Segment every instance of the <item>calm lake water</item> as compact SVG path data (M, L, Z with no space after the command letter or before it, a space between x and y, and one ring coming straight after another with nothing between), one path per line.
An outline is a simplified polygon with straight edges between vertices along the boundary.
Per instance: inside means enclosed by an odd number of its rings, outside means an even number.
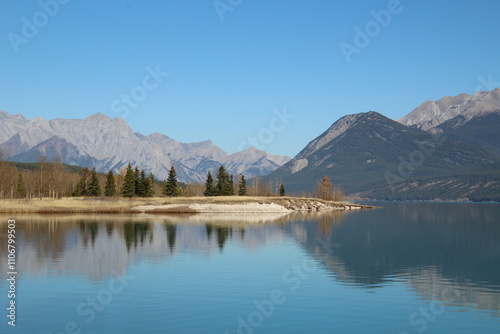
M0 273L1 333L321 333L500 333L500 204L420 203L376 203L385 209L318 215L298 215L290 218L268 217L266 223L251 223L249 217L206 216L141 218L100 216L96 217L16 216L16 262L18 272L16 284L16 328L7 325L8 290L7 273L7 216L0 220Z

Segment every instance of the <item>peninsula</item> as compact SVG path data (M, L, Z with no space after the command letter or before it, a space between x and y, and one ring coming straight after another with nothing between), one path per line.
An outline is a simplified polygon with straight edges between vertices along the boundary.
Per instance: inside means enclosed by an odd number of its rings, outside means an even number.
M374 207L346 202L336 202L313 198L291 197L264 197L242 196L219 196L217 197L164 197L142 198L103 198L71 197L60 199L21 199L3 200L0 204L0 213L9 214L30 214L34 213L41 214L131 214L141 213L154 214L186 214L209 213L281 213L304 212L369 209Z

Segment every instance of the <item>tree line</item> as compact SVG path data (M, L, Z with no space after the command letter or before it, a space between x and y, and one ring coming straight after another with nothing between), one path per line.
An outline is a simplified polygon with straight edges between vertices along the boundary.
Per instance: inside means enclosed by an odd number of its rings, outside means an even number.
M140 170L137 166L133 167L130 162L124 172L124 175L120 193L116 184L116 176L111 169L107 174L104 189L104 196L109 197L120 195L127 198L136 197L153 197L157 192L157 182L153 173L146 176L146 171ZM73 196L92 196L97 197L102 195L102 190L94 167L91 172L88 168L84 168L81 174L80 180L76 186ZM175 168L172 165L169 171L167 180L161 185L163 195L170 196L178 196L181 192L181 188L178 181Z
M104 195L109 197L119 195L126 197L153 197L157 192L155 189L155 176L151 172L147 177L145 171L133 166L129 163L125 171L121 188L121 192L118 192L115 180L115 176L111 170L108 172L104 188ZM220 166L216 175L216 179L208 172L203 193L204 196L247 196L247 184L244 174L239 177L236 186L233 175L228 174L224 166ZM97 197L102 195L102 191L96 170L92 169L84 168L81 173L81 177L72 195L75 196L92 196ZM171 166L167 179L161 184L161 193L166 196L173 197L190 195L188 189L190 186L194 186L199 193L200 187L195 185L182 185L177 179L177 174L174 166ZM258 179L251 191L252 195L258 195L267 196L271 195L270 190L262 195L262 187L266 192L266 187L259 186ZM285 187L281 184L279 188L279 196L286 196ZM256 190L261 190L259 195Z
M234 176L228 173L223 165L214 173L208 171L205 183L182 184L178 181L176 170L172 165L166 181L157 180L153 173L146 174L146 172L129 163L126 168L115 174L110 170L107 174L97 173L95 169L83 168L64 165L60 161L48 162L42 157L38 163L15 163L0 159L0 198L40 198L44 197L55 198L75 196L106 197L122 196L127 198L134 197L152 197L160 194L171 197L182 196L272 196L276 195L285 196L286 192L284 185L277 182L265 182L256 177L247 182L245 176L240 174L235 181ZM313 196L328 200L342 200L346 197L339 188L333 186L327 175L318 182Z
M210 171L207 173L207 177L205 183L205 189L203 195L206 196L234 196L232 195L245 196L249 195L256 196L267 196L271 195L270 186L268 188L265 182L263 187L259 185L259 179L255 178L252 183L251 194L247 193L247 183L244 175L241 175L238 179L236 186L234 182L234 177L227 172L224 166L220 166L216 175L217 180L215 181ZM286 196L285 186L282 183L279 188L279 196Z
M0 158L0 198L40 198L44 197L57 198L71 196L79 179L78 171L82 169L74 166L66 166L59 161L51 162L47 162L42 159L37 163L12 163Z
M0 198L56 198L76 196L85 196L94 197L105 196L110 197L114 196L133 197L151 197L161 193L170 196L175 196L180 193L181 188L177 180L174 167L169 171L169 178L163 183L155 179L154 174L150 173L146 176L145 171L131 165L116 174L111 170L106 174L97 173L95 169L64 165L58 160L51 162L46 162L42 156L37 163L13 163L0 158Z

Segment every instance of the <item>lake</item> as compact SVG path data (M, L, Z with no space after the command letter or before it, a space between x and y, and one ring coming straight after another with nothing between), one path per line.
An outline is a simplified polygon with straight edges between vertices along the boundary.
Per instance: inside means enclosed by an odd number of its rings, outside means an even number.
M0 223L0 300L2 307L0 333L319 333L500 333L500 204L444 203L392 203L378 202L369 204L385 207L374 210L281 216L155 216L151 217L117 216L15 216L16 265L15 298L9 298L8 233L7 217L2 217ZM10 300L15 300L16 327L7 325Z

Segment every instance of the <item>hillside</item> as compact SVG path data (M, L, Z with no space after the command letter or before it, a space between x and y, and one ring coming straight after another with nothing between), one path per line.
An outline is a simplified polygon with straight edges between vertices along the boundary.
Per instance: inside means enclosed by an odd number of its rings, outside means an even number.
M426 200L432 199L455 200L459 199L480 200L500 200L500 155L493 145L486 145L484 141L461 138L456 134L447 136L443 131L433 134L414 127L407 127L376 112L370 112L345 116L333 124L328 130L312 141L294 158L268 176L265 180L278 180L286 185L289 192L313 191L317 181L326 175L349 195L363 198L397 200L415 199ZM471 129L476 122L470 121ZM498 125L491 125L493 131Z

